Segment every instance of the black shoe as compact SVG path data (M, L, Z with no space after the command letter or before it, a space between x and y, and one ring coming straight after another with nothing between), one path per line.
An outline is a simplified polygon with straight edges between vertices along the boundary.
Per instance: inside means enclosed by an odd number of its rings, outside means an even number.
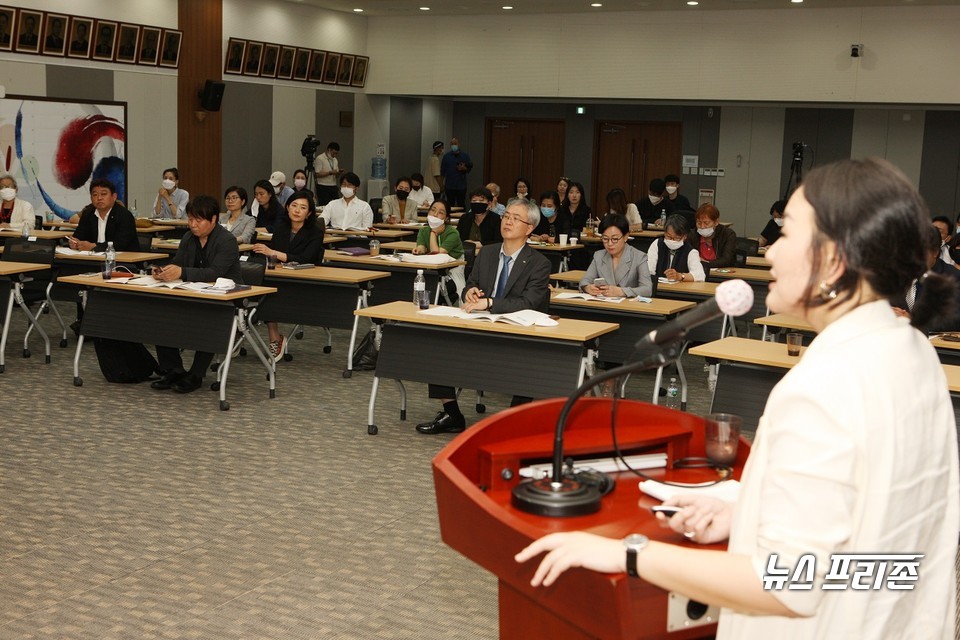
M173 386L174 390L179 393L189 393L199 389L202 385L202 378L194 374L187 374L178 380Z
M424 434L431 435L443 433L459 433L464 431L465 427L465 419L462 417L456 418L446 413L441 411L432 422L418 424L416 427L417 432Z
M173 388L181 379L186 373L182 371L172 371L165 374L159 379L151 383L151 388L158 390L167 390Z

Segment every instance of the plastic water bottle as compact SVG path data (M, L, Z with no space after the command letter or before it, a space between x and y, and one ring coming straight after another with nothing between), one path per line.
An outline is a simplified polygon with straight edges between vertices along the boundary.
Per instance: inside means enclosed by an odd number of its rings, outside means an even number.
M413 303L420 309L425 309L429 308L429 301L426 289L426 282L423 270L418 268L417 274L414 280L414 284Z
M664 207L661 211L660 218L660 226L661 228L665 228L666 223L667 215L665 208Z
M110 279L116 266L116 251L112 242L108 242L105 254L105 260L103 270L103 279Z
M29 238L30 234L32 230L32 225L27 221L23 221L21 228L21 236L25 239Z
M680 388L675 378L671 378L666 391L666 395L664 403L665 407L673 409L680 409Z

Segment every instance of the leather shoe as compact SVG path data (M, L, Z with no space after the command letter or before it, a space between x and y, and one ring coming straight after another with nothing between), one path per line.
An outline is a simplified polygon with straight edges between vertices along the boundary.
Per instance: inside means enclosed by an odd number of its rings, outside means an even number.
M194 374L187 374L174 383L173 387L176 392L181 393L189 393L199 389L202 385L202 378Z
M165 374L159 379L151 383L151 388L158 390L168 390L174 387L177 382L186 374L182 371L172 371Z
M443 433L459 433L464 431L465 427L465 420L462 416L458 419L446 413L441 411L432 422L417 424L416 431L422 434L433 435Z

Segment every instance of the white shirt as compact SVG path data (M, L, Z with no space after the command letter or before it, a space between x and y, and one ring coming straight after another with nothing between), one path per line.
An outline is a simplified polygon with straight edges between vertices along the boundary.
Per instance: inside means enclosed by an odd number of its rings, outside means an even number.
M687 268L683 270L682 265L672 265L672 268L682 273L690 273L693 277L695 282L704 282L706 276L697 249L692 249L688 255ZM647 253L648 267L652 278L656 278L656 271L660 242L656 239L650 246Z
M368 203L355 197L348 203L342 198L329 202L324 208L322 216L326 221L328 227L339 229L367 229L373 225L373 212Z
M156 211L157 202L160 201L160 217L171 219L183 219L185 216L185 208L189 201L189 193L183 189L177 188L169 194L177 211L172 211L165 199L161 199L158 193L155 199L152 211Z
M99 211L95 210L96 215L98 224L98 237L97 244L106 243L105 232L107 219L112 208L105 214L106 215L101 216Z
M955 265L955 262L950 254L950 248L945 244L941 246L940 253L940 258L946 263L950 265Z
M323 172L334 171L335 173L317 178L317 184L325 186L336 186L338 183L338 177L336 173L339 169L338 159L334 157L330 157L327 152L325 152L316 157L316 161L315 172Z
M759 579L763 576L771 552L779 555L778 566L794 568L801 553L816 556L816 572L812 590L777 590L770 593L802 618L721 613L717 638L775 638L952 639L955 619L954 566L960 520L956 424L945 375L936 353L925 336L895 315L886 301L863 304L829 325L770 393L742 479L742 490L733 515L729 552L751 557ZM913 590L823 590L819 587L831 565L831 553L924 553Z
M423 186L418 190L412 189L408 198L416 203L418 208L429 207L434 201L433 191Z
M506 255L511 258L509 263L507 266L507 281L518 256L525 245L521 245L521 247L511 254L506 254L503 250L503 245L501 245L500 255L496 277L494 281L495 288L498 282L499 283L501 273L504 266L503 258ZM490 297L504 297L504 292L500 291L491 292Z

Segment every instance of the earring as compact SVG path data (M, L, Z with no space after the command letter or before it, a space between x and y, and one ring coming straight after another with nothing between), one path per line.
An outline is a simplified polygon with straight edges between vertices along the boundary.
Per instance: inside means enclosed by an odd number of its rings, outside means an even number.
M825 281L821 281L819 284L819 294L821 299L825 302L827 302L835 299L838 296L835 286L829 284Z

